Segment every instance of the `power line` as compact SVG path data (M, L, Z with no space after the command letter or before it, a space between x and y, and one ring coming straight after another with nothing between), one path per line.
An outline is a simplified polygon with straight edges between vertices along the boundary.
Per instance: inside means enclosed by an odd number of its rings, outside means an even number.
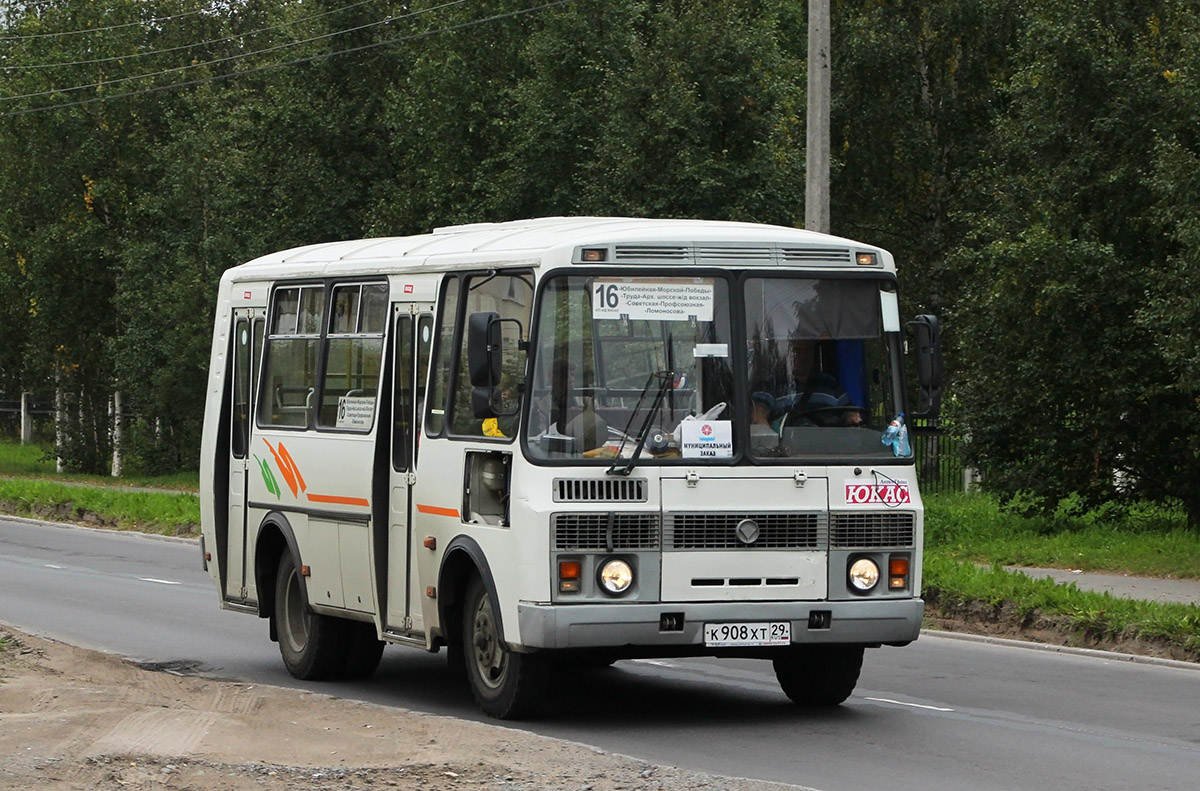
M131 27L159 23L201 14L206 9L199 9L194 11L145 20L100 27L32 34L17 36L0 37L0 42L9 41L62 37L115 30Z
M397 17L390 17L386 19L305 39L299 40L203 62L192 63L159 71L127 76L85 85L79 85L5 97L0 97L0 102L43 97L115 85L138 80L154 78L198 68L206 67L285 49L375 27L385 25L398 20L411 18L428 12L441 10L467 1L465 0L451 0L441 5Z
M240 38L248 38L267 32L308 22L378 1L379 0L361 0L349 5L310 16L225 37L157 50L147 50L126 54L89 60L52 63L29 64L18 66L0 66L0 71L25 71L95 65L117 61L124 61L142 57L165 54L223 43Z
M384 46L414 41L445 33L452 32L506 19L513 18L573 3L578 0L557 0L540 5L470 21L430 31L371 43L355 47L257 67L238 72L228 72L203 78L105 96L99 96L67 103L48 105L0 113L0 118L7 118L52 110L65 109L106 101L190 87L211 82L324 60L343 55L352 54Z

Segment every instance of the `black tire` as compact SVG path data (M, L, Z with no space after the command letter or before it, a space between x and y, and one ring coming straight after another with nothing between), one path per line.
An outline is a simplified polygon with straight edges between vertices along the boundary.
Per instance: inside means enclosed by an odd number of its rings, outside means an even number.
M845 701L853 691L859 677L863 660L864 648L860 646L806 646L793 648L788 654L772 660L775 673L782 689L789 699L800 706L836 706Z
M361 680L369 678L378 668L385 645L384 641L379 640L373 623L368 623L347 621L348 640L346 645L341 668L338 677L350 680Z
M323 680L336 677L343 668L348 638L348 621L314 613L308 607L301 587L302 583L295 559L288 549L281 556L276 578L275 612L277 633L281 656L290 675L303 680Z
M532 715L541 708L547 687L548 664L540 655L511 652L503 641L495 606L487 589L477 576L469 584L464 602L462 631L462 650L467 678L475 698L482 711L489 716L502 719L517 718Z

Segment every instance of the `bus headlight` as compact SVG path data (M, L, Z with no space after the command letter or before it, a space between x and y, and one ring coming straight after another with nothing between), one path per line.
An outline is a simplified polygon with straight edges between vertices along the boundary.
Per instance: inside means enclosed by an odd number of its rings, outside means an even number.
M858 591L865 592L874 588L880 577L879 566L869 558L859 558L851 564L848 574L851 585Z
M614 558L606 561L602 566L599 572L599 581L603 589L609 594L618 595L629 589L633 581L633 570L628 562L621 559Z

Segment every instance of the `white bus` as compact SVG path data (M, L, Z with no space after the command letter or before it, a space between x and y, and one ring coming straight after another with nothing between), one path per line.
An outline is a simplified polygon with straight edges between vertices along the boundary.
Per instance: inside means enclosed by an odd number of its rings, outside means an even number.
M925 315L901 324L893 257L879 247L791 228L732 222L606 218L544 218L438 229L427 235L318 244L267 255L224 272L217 301L202 451L202 552L224 608L265 617L289 673L301 679L369 677L388 642L447 652L452 665L463 668L482 711L499 718L531 714L547 694L551 664L603 664L634 657L753 657L771 660L784 693L799 705L837 705L853 692L866 647L908 644L920 633L923 511L903 414L933 414L941 395L937 321ZM913 370L916 410L906 408L906 368Z

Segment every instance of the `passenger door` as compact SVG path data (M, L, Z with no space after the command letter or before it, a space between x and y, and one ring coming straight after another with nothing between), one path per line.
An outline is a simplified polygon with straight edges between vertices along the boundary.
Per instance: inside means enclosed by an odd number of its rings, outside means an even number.
M228 539L224 561L226 571L224 598L229 601L245 603L248 597L247 584L248 533L246 522L247 490L248 476L257 472L250 469L252 456L250 452L257 377L263 342L265 311L258 308L243 308L234 310L233 357L229 462Z
M395 305L392 359L394 363L391 454L385 631L403 635L422 632L420 608L413 606L415 581L412 566L413 546L411 489L416 480L417 458L433 332L432 304L412 302Z

